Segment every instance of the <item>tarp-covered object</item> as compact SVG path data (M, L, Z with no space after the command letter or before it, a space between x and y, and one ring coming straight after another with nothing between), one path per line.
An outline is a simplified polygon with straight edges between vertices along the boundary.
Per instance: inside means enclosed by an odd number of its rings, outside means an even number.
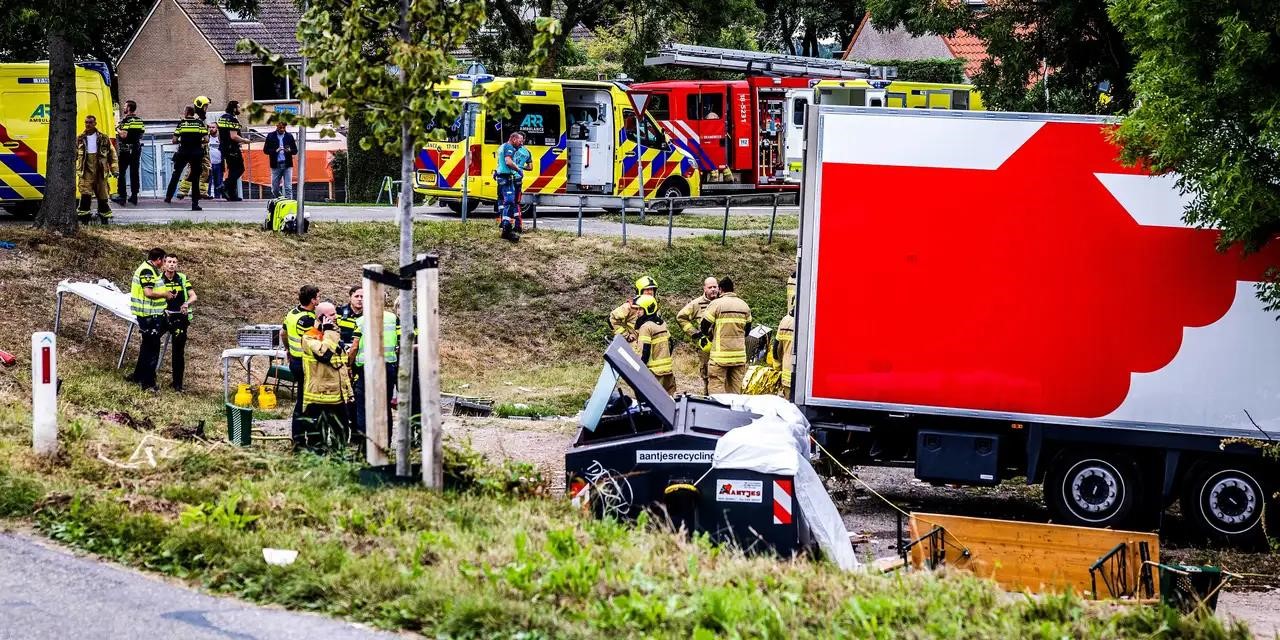
M98 306L131 323L137 323L131 308L131 301L130 294L122 291L111 282L101 279L95 283L81 282L75 282L68 279L60 282L55 289L57 294L71 293Z
M714 469L743 469L761 473L793 476L797 502L801 512L820 548L839 567L848 570L859 566L841 516L809 461L809 425L797 407L778 396L715 395L715 399L736 409L745 409L761 416L749 425L730 430L717 441L712 463Z

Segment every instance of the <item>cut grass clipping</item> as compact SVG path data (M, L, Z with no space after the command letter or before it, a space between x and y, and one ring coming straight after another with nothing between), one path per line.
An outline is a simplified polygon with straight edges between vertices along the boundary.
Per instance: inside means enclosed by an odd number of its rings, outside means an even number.
M655 517L631 525L595 519L544 493L545 485L529 465L497 465L452 442L446 452L448 490L437 494L420 489L364 488L356 482L356 465L264 447L246 449L199 443L157 443L157 466L129 470L103 463L97 456L123 461L144 435L129 428L90 419L54 461L36 460L27 450L25 420L5 414L0 434L0 517L22 518L53 539L121 562L195 582L211 590L252 600L346 617L388 629L404 629L442 637L598 638L602 637L737 638L922 637L1023 638L1248 638L1245 627L1227 627L1211 616L1185 618L1161 607L1091 604L1070 596L1006 596L990 583L960 574L941 576L923 573L883 576L842 572L827 563L749 555L667 530ZM269 566L261 556L264 547L297 549L298 560L289 566Z

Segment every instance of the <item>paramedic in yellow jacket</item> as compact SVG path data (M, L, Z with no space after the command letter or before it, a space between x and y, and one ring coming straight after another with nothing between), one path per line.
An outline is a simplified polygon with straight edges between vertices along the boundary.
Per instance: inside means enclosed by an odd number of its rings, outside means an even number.
M340 428L351 443L355 441L352 425L354 394L346 367L348 355L341 351L339 330L336 321L336 307L330 302L322 302L316 308L316 325L302 335L303 367L303 413L306 418L292 434L296 446L313 449L324 446L320 428L323 422L331 428Z
M656 296L657 288L656 280L649 276L644 276L635 281L636 296L627 300L612 311L609 316L609 324L614 336L622 336L629 342L634 342L637 336L636 331L637 327L636 322L642 315L642 311L637 303L638 298L643 295Z
M751 331L752 316L750 308L734 291L734 283L728 276L719 281L720 294L705 310L701 323L702 333L711 337L709 363L711 393L737 394L741 391L747 368L746 337Z
M88 115L84 120L85 129L77 138L76 169L80 198L77 213L79 219L83 224L91 220L90 207L91 200L96 197L98 202L97 211L100 221L105 224L110 222L112 215L109 203L110 194L107 180L117 172L117 158L111 137L97 130L96 116Z
M642 314L635 323L640 349L641 359L658 380L669 395L674 395L677 389L673 368L673 362L669 331L664 321L658 314L658 302L652 295L641 295L636 300L636 305L642 310Z

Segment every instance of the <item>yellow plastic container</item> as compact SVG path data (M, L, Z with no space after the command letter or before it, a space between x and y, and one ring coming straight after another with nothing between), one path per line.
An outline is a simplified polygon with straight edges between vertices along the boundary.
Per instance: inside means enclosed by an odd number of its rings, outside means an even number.
M252 407L253 403L253 395L249 384L239 384L233 399L233 404L240 407Z
M276 396L272 387L263 386L259 388L257 399L259 409L268 410L276 408L278 404Z

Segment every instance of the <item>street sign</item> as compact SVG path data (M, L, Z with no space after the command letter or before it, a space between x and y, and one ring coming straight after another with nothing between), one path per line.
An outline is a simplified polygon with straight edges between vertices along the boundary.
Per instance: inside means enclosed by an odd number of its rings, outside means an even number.
M648 100L651 97L650 94L644 93L630 92L629 95L631 101L636 110L639 115L644 115Z

